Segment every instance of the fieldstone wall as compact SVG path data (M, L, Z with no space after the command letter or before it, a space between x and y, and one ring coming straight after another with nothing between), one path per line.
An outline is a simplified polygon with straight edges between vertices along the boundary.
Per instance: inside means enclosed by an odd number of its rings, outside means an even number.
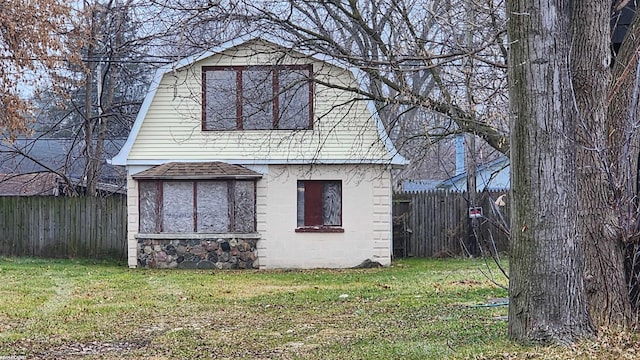
M256 246L258 239L195 239L183 240L148 239L138 238L138 266L144 268L167 268L190 269L258 269L258 264Z

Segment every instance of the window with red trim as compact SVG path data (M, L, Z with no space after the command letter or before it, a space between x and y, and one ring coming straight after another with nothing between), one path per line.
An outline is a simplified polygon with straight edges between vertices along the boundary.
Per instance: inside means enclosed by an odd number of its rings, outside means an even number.
M297 226L302 232L306 228L329 229L342 226L342 187L341 181L331 180L299 180L297 183Z
M147 233L254 233L256 228L255 205L255 181L235 180L200 180L196 181L180 180L139 180L139 232Z
M293 130L308 129L312 128L313 96L312 65L279 65L277 66L243 66L227 67L205 66L202 71L203 95L203 106L202 130L265 130L270 129Z

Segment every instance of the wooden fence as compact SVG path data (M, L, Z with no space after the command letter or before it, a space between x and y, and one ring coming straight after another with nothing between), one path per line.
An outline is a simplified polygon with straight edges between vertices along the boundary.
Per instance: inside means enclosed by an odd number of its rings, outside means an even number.
M467 194L463 192L429 191L415 193L395 193L393 202L394 234L393 241L394 257L441 257L465 255L471 254L475 256L482 255L489 251L494 252L508 251L508 236L505 232L505 223L508 228L508 206L497 207L494 202L498 197L507 192L486 192L478 195L477 206L482 207L483 216L473 221L469 218L469 203Z
M31 196L27 197L0 197L0 256L69 257L83 257L96 258L109 257L124 258L126 249L126 229L127 219L126 198L122 196L113 196L105 198L85 197L56 197Z

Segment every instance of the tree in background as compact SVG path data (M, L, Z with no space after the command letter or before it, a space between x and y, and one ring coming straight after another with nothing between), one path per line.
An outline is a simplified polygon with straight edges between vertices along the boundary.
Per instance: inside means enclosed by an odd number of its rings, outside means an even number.
M47 88L59 89L58 74L64 63L77 61L80 56L67 51L64 45L63 38L67 32L70 9L65 1L50 0L18 1L13 0L0 3L0 16L3 24L0 33L0 126L4 132L13 137L27 130L27 125L32 119L33 103L27 99Z
M67 171L59 169L49 170L63 175L71 191L80 185L86 195L94 196L98 194L97 187L103 175L103 165L107 157L113 156L114 146L108 143L126 138L145 95L155 61L148 53L148 44L153 38L144 26L148 17L156 15L149 12L147 5L140 5L136 0L87 1L76 3L69 20L69 31L64 43L67 49L82 56L78 63L68 63L61 82L65 84L68 96L61 98L58 93L50 92L39 101L41 111L34 126L35 134L31 138L36 141L53 138L64 139L68 147L68 157L57 166L64 166ZM77 161L84 165L84 171L80 175L75 169L71 175L67 169L77 168ZM13 151L25 155L24 148L12 147Z
M432 1L334 1L312 2L277 1L269 2L235 1L208 2L199 0L183 1L164 0L156 2L174 12L183 14L174 28L188 29L178 41L191 49L207 49L228 39L240 31L246 33L257 32L291 44L297 50L327 55L349 68L357 69L361 88L350 90L358 93L360 99L373 99L388 131L396 141L396 147L416 160L428 155L426 149L442 151L439 141L461 133L474 133L505 154L508 149L506 114L506 39L504 11L491 1L436 0ZM467 96L469 87L474 89L473 96ZM232 30L223 31L215 23ZM208 32L195 30L214 28Z

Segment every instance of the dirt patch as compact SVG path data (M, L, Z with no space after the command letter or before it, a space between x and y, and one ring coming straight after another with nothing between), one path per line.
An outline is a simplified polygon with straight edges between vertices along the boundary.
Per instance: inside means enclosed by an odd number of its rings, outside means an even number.
M34 354L35 358L48 359L54 358L58 359L71 358L75 358L84 356L103 355L113 355L124 354L146 347L150 342L146 340L140 341L110 342L91 341L91 342L67 344L52 349L46 352L46 353Z

